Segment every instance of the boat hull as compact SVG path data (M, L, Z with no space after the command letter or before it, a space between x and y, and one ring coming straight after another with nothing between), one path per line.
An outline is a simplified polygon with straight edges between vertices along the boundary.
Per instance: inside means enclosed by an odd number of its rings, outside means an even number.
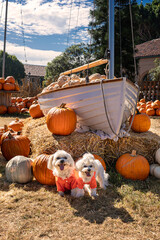
M121 128L122 123L124 123L134 110L137 99L137 95L138 89L130 82L125 80L127 78L118 78L120 79L105 80L101 83L94 83L71 87L40 94L38 96L38 101L43 112L46 115L50 109L56 106L60 106L62 103L66 103L68 107L72 108L76 112L79 124L83 126L87 126L95 130L101 130L108 134L111 139L118 135Z

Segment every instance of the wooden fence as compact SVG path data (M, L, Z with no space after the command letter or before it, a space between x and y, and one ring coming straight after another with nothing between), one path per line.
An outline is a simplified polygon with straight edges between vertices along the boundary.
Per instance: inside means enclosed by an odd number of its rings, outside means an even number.
M156 81L143 81L140 86L140 91L139 98L142 99L140 98L145 98L147 102L148 101L151 100L153 101L158 99L159 101L160 99L160 80Z

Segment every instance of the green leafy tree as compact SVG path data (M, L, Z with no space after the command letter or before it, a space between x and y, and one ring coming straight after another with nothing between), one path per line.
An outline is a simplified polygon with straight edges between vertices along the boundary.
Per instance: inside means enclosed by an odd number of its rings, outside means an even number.
M133 54L131 29L129 9L129 1L122 0L120 1L115 1L115 75L120 77L120 72L121 58L122 60L123 74L126 75L131 79L133 79L134 74L134 67ZM104 0L95 0L95 9L91 11L92 20L90 23L90 29L89 31L93 39L93 52L96 59L103 57L108 47L108 21L109 23L108 14L108 1ZM136 1L132 1L132 11L134 22L134 31L135 33L138 22L139 17L138 16L138 6ZM103 66L98 68L99 72L103 73ZM121 33L119 32L121 28Z
M138 44L155 39L160 37L160 1L158 0L153 0L152 3L148 3L144 6L141 4L139 8L139 15L140 19L138 27L137 34L139 37L139 39Z
M24 78L25 74L25 71L23 63L22 63L16 58L17 57L13 55L9 55L8 53L5 53L5 79L8 76L13 76L16 80L20 80L20 79ZM2 76L2 72L3 58L3 51L0 51L0 76Z
M91 61L91 55L89 51L89 47L87 45L83 44L76 44L78 45L73 45L66 49L63 53L52 60L52 62L49 62L47 65L46 70L46 74L45 79L52 79L52 81L57 81L58 78L60 74L61 73L68 70L75 68L84 64Z

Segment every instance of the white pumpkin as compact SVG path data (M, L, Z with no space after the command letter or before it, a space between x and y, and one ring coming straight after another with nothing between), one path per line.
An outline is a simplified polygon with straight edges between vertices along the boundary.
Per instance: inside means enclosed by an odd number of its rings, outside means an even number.
M154 171L155 167L158 167L160 165L156 164L151 164L150 167L150 174L153 175L154 175Z
M9 182L24 183L26 183L32 181L33 177L32 170L32 159L22 156L15 156L6 164L5 173L6 177Z
M160 148L156 151L155 157L156 163L157 161L160 165Z
M160 179L160 164L158 167L157 165L154 169L153 173L155 177Z

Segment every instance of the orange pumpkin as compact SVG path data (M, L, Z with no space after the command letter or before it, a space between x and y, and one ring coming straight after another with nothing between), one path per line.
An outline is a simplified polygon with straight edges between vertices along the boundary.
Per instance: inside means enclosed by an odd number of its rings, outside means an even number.
M131 129L136 132L145 132L149 130L151 125L151 121L148 115L144 113L142 113L140 114L138 110L136 115L135 113L134 119L132 123ZM130 122L131 124L132 118L132 117L131 115Z
M137 180L144 180L148 177L150 169L150 166L147 160L147 159L140 155L136 155L136 151L134 149L131 154L127 153L122 155L117 161L116 164L116 168L117 172L121 174L124 177L128 179Z
M16 97L12 97L11 99L11 103L15 104L16 102Z
M6 81L3 85L3 89L6 91L14 91L15 89L15 84L11 83L6 83Z
M17 107L14 105L10 105L12 106L8 106L7 110L9 114L17 113Z
M4 105L0 105L0 114L5 114L7 111L7 107Z
M146 110L146 114L150 116L154 116L155 114L155 109L151 108L149 108Z
M35 158L32 164L33 174L37 181L41 183L41 184L50 185L55 185L55 178L53 174L53 171L47 168L47 164L49 157L50 156L46 154L42 154Z
M50 132L51 132L56 135L68 135L72 133L75 130L76 126L77 118L75 112L71 109L64 106L67 104L62 103L60 107L55 107L49 110L46 120L47 126Z
M155 100L154 103L159 105L160 108L160 101L159 100Z
M20 132L15 132L14 130L10 129L6 130L2 135L1 137L1 141L2 143L4 139L8 139L9 137L9 133L13 136L19 135L22 133Z
M159 116L160 116L160 108L156 109L156 115Z
M1 77L0 79L0 83L3 84L5 83L5 79Z
M19 111L22 113L29 113L28 108L23 108Z
M151 105L152 108L154 109L158 109L159 108L159 104L156 102L157 103L153 102Z
M6 160L9 160L14 157L19 155L23 156L28 157L30 152L30 141L26 136L18 135L12 136L9 132L8 134L8 138L6 138L2 140L1 149L2 153Z
M139 107L139 112L142 113L146 113L146 108L141 107L140 109Z
M22 121L17 118L15 120L9 123L8 127L12 129L13 131L17 131L18 133L18 131L22 131L23 125L24 127L23 121Z
M29 112L32 118L40 118L44 116L44 115L41 109L40 110L40 105L37 103L33 104L29 107Z
M17 97L16 100L16 102L20 103L21 101L22 103L22 97Z
M6 83L10 83L15 84L15 78L12 76L8 76L5 80Z
M140 102L145 103L146 102L144 98L140 99Z
M29 109L32 104L33 103L29 101L26 103L26 107Z

